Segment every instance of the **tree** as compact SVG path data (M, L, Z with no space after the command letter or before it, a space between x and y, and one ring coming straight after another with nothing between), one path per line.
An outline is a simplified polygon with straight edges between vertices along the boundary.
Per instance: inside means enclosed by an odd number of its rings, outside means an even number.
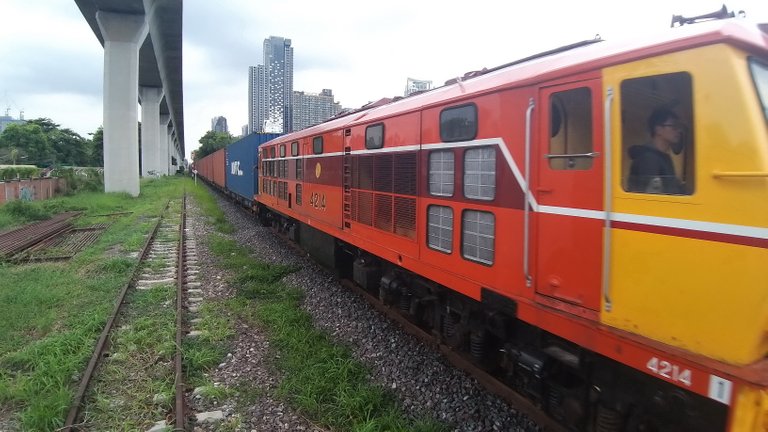
M24 124L12 124L7 127L0 136L0 148L11 149L15 149L27 155L26 163L41 166L46 166L51 164L55 158L47 137L40 126L34 123L29 122Z
M51 145L55 155L57 163L66 165L77 166L88 166L90 162L89 157L89 148L88 141L84 138L70 129L56 129L48 133L48 140Z
M196 156L198 160L230 144L234 141L234 137L230 133L222 132L209 131L199 140L201 147L197 149Z
M35 118L37 119L28 120L26 124L35 124L39 126L46 135L50 133L59 129L61 125L54 123L50 118Z
M94 133L90 134L92 137L90 141L90 147L89 152L90 156L89 160L90 160L89 166L94 166L103 167L103 127L100 126Z

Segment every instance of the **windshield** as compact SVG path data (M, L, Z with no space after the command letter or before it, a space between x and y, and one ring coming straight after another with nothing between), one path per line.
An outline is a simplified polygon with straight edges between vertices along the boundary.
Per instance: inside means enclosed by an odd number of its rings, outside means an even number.
M768 64L753 58L750 61L750 67L757 92L761 102L764 115L768 122Z

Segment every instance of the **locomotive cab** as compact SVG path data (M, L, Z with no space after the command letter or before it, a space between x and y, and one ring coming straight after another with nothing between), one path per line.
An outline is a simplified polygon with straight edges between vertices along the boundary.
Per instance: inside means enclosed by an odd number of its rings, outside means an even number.
M614 181L611 187L612 228L607 239L611 246L611 277L604 291L602 320L610 325L731 364L749 364L759 360L768 352L768 341L765 337L768 319L764 265L768 260L765 235L768 230L768 136L766 132L766 61L732 46L719 44L632 62L605 70L605 86L618 90L611 109ZM632 187L632 153L650 140L647 116L661 106L677 115L678 121L660 127L679 129L680 146L667 152L679 187L675 190L659 187L663 179L651 179L644 191Z

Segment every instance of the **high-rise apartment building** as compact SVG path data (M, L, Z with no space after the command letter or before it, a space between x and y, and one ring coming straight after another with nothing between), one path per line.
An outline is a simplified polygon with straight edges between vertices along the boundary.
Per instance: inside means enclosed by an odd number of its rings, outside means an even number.
M227 122L226 118L222 116L217 116L212 119L211 124L211 130L215 132L229 133Z
M420 80L411 78L407 78L407 82L404 94L404 96L408 96L416 92L430 90L432 87L432 80Z
M341 110L340 104L334 101L332 90L328 89L323 89L319 94L297 91L293 91L293 127L291 131L297 131L320 123L338 114Z
M5 110L5 115L0 116L0 133L9 125L14 124L23 124L27 122L24 119L23 111L21 111L19 115L19 119L14 119L10 114L10 108Z
M291 40L281 37L272 36L264 40L263 51L263 65L249 67L249 133L257 132L281 133L292 130L293 61L293 49L291 45Z

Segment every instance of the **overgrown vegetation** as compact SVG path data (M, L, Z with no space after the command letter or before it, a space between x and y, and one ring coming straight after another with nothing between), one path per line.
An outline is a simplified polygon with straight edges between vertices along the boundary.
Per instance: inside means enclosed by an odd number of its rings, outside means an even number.
M49 201L18 204L14 218L29 219L37 212L84 211L83 222L113 222L98 242L65 264L0 265L0 404L5 412L13 412L21 430L52 431L62 426L77 384L119 291L137 264L136 254L169 198L181 196L184 185L220 231L231 233L233 229L207 189L186 179L167 178L142 183L142 195L137 199L124 194L85 193ZM407 418L389 393L369 380L369 372L345 347L334 344L325 334L313 328L309 315L300 308L301 292L280 282L296 268L266 264L253 259L246 250L220 234L213 234L209 242L219 264L231 272L231 283L238 288L238 295L233 299L204 302L200 308L199 337L186 340L183 346L185 371L192 386L201 387L201 397L222 401L236 394L239 405L256 403L265 390L253 387L226 388L214 385L206 375L222 361L234 338L237 319L266 330L277 366L284 377L277 394L312 422L335 431L441 431L440 425ZM161 413L172 400L172 381L160 365L170 360L173 349L174 315L158 305L173 301L170 288L132 293L130 301L141 314L129 315L114 335L114 357L103 367L109 378L91 394L96 430L144 430L150 416ZM222 424L219 430L237 430L239 422L235 417ZM143 366L148 375L137 384L133 371ZM0 223L12 213L4 207L0 209Z
M0 168L0 180L26 179L36 177L40 177L41 171L40 169L34 166L4 166Z
M118 327L111 329L109 357L105 358L92 382L83 411L88 413L83 430L146 430L171 410L175 394L173 361L176 350L176 285L168 282L145 290L137 289L130 290L118 317ZM163 215L163 225L179 225L181 211L181 197L175 197ZM178 230L164 230L160 229L155 239L156 244L171 245L178 243ZM141 274L151 268L142 263Z
M11 124L0 133L0 162L10 165L23 164L35 165L39 167L60 166L103 166L103 131L101 127L94 132L91 139L87 139L68 128L64 128L47 118L36 118L21 124Z
M78 382L100 333L113 306L119 290L128 279L137 262L136 254L153 225L153 220L160 215L169 197L181 197L183 188L192 181L175 178L164 178L142 183L141 197L133 198L125 194L85 193L46 201L0 206L0 224L9 225L14 219L26 221L43 211L51 214L69 210L79 210L83 212L77 223L82 225L110 221L111 225L97 242L66 263L42 263L22 265L0 265L0 404L5 412L13 412L21 430L38 431L52 431L62 426ZM128 210L132 212L110 216Z
M278 395L290 403L315 423L339 431L439 431L442 427L432 422L408 419L402 412L393 397L384 389L370 382L368 370L356 360L348 349L331 341L326 334L315 329L308 314L300 307L301 291L281 283L282 277L298 269L255 261L244 247L239 246L232 240L217 236L212 238L211 249L220 259L220 264L234 272L233 285L237 287L239 300L231 305L239 317L265 329L275 350L277 366L283 371L283 378Z
M97 169L93 168L80 169L76 170L72 168L59 168L52 171L53 176L62 178L66 180L67 195L73 195L82 192L98 192L104 190L104 179L103 172Z

